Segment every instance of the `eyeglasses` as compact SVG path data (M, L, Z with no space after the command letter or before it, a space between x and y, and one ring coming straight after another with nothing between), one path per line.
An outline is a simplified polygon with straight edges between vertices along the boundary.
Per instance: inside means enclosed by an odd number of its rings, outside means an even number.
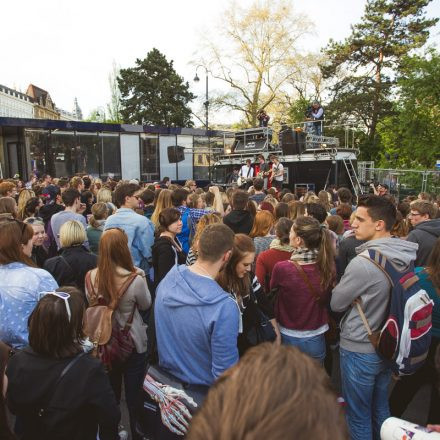
M409 216L413 217L420 216L423 214L410 212L409 215Z
M63 300L66 308L66 311L68 316L68 320L70 323L71 319L71 312L68 300L70 298L70 294L69 294L65 292L49 291L45 291L47 292L41 292L40 295L40 299L45 296L48 295L52 295L57 297Z

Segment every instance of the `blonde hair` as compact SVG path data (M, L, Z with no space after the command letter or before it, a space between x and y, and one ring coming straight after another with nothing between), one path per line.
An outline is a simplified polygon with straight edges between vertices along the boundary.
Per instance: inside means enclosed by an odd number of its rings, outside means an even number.
M105 203L110 202L112 202L112 193L110 189L104 187L100 189L97 194L97 203L101 202Z
M201 235L203 231L208 225L218 223L222 223L222 218L220 214L216 213L209 213L211 214L206 214L202 216L197 224L196 231L193 240L191 248L193 252L197 252L198 242Z
M263 201L266 202L270 203L273 206L274 210L278 203L276 199L272 196L271 195L267 195L264 199Z
M31 190L27 189L24 189L20 191L18 198L17 207L18 213L17 217L22 221L25 217L25 209L27 201L33 197L35 197L35 192Z
M91 209L92 215L89 220L89 224L94 228L97 228L99 225L98 220L103 220L107 218L109 210L106 203L102 202L101 202L94 204Z
M83 244L86 240L86 232L84 226L80 222L75 220L71 220L63 224L60 229L60 241L61 247L65 248L70 247L75 245L79 245Z
M293 221L298 217L304 215L305 209L304 203L299 201L292 201L288 203L288 218Z
M151 220L155 227L158 228L160 224L159 221L159 215L164 209L174 207L172 201L171 197L172 195L172 191L168 189L162 189L159 194L155 207L154 211L151 217Z

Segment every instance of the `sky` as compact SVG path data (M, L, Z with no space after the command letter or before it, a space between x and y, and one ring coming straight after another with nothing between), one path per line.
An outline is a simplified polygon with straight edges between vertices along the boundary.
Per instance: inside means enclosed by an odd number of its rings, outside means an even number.
M16 0L2 2L0 17L0 84L26 92L27 84L32 83L48 91L58 107L71 112L75 96L85 116L97 107L106 105L110 100L108 77L114 61L123 68L134 66L136 58L143 58L154 47L160 50L169 60L173 60L176 71L188 81L192 92L200 96L204 95L204 81L203 70L198 72L203 81L194 83L195 70L193 63L207 33L220 22L228 2L216 0L74 0ZM304 50L317 51L327 43L329 39L342 40L350 34L350 25L360 21L366 0L292 0L294 11L306 14L315 24L315 32L303 42ZM427 10L430 17L440 17L440 0L433 0ZM440 46L440 25L432 32L431 43ZM215 123L229 122L225 113L210 116ZM246 7L253 0L236 0L240 5ZM217 88L223 85L211 81L210 87ZM193 103L194 109L198 109L201 103Z

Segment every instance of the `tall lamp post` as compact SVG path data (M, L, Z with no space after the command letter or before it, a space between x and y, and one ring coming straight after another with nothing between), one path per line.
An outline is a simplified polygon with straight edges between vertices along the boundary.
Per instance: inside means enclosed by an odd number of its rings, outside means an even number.
M208 159L209 163L208 167L209 179L211 182L211 153L209 136L208 132L209 128L209 92L208 73L208 69L202 65L198 65L196 68L196 74L195 72L194 82L200 82L197 72L200 66L205 69L205 101L203 104L205 108L205 127L206 133L208 137L208 144L209 154Z

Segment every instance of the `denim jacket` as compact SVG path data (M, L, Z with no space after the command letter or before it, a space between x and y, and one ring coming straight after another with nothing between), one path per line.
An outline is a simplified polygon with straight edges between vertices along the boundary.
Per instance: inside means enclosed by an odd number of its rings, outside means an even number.
M22 348L28 344L28 318L35 307L39 299L39 293L45 291L52 291L58 288L58 284L50 273L42 269L34 268L18 262L14 262L6 265L0 265L0 339L16 348Z
M154 242L154 227L152 222L144 216L138 214L131 209L127 208L119 208L114 215L109 216L106 222L104 230L115 228L120 228L124 230L128 238L128 244L133 260L134 265L148 273L150 260L152 255L151 248Z

